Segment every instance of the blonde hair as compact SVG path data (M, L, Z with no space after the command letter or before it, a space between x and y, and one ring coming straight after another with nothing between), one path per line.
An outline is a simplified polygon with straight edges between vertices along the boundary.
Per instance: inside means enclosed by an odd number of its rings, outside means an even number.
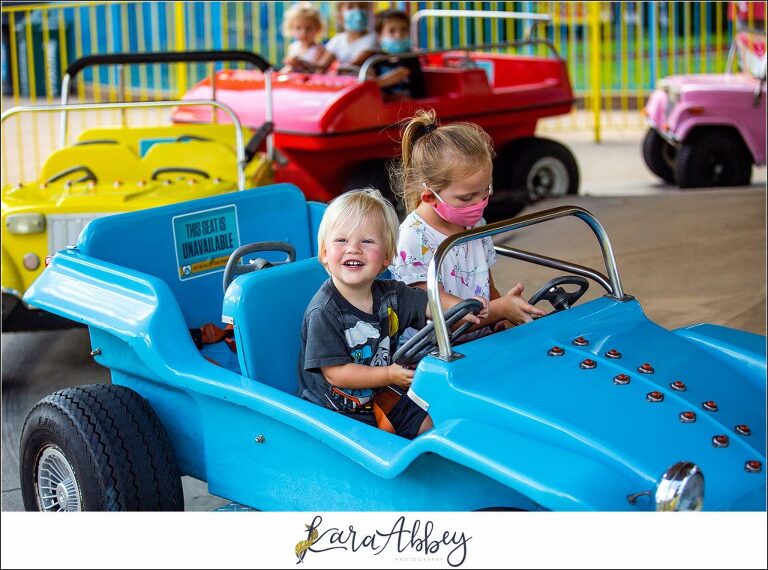
M384 223L384 242L388 259L394 259L399 231L399 221L393 205L375 188L365 188L345 192L332 200L325 211L318 229L318 246L320 257L324 254L326 240L333 229L342 226L348 226L351 233L363 224L376 217L380 218Z
M466 177L485 167L492 167L494 152L490 136L476 124L465 122L439 126L434 109L418 111L405 125L402 131L402 163L391 171L391 186L397 189L397 193L409 213L418 207L420 201L424 183L438 193L453 182Z
M318 9L309 2L300 2L292 5L283 15L282 30L283 37L291 37L291 28L294 22L299 19L312 20L316 25L318 34L322 33L325 27L323 19Z

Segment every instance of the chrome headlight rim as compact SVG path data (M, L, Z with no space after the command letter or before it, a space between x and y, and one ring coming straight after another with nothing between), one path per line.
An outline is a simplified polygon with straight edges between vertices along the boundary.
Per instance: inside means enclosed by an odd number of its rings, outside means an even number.
M693 508L684 509L699 511L703 509L704 489L704 476L700 467L694 463L686 461L681 461L673 465L664 472L659 482L654 496L656 511L681 511L680 499L684 496L685 491L690 489L692 485L700 485L700 494L696 499Z

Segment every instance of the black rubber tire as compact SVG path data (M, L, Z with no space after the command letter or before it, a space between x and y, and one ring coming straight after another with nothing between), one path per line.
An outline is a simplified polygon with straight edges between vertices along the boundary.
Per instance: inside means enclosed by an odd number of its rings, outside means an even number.
M180 475L173 452L164 428L155 412L139 394L128 388L114 385L94 384L60 390L45 397L34 406L27 417L22 432L20 450L20 478L24 508L29 511L43 510L37 495L37 467L43 451L53 449L63 455L74 473L81 502L81 511L179 511L184 509L183 492Z
M668 142L654 129L649 129L644 138L642 145L642 152L645 163L651 172L666 182L672 184L676 183L675 173L676 151L675 147Z
M516 180L513 166L519 155L520 140L508 144L497 156L493 169L493 183L494 191L484 212L484 218L489 223L512 218L520 212L529 202L527 193L523 185Z
M391 161L382 159L376 159L357 164L350 168L345 174L343 178L343 189L345 192L351 190L372 187L378 189L384 197L390 201L395 208L399 218L402 222L405 216L405 211L404 206L392 189L390 175Z
M524 200L523 205L550 197L560 197L569 194L577 194L579 186L579 170L575 158L570 150L560 143L549 139L534 137L526 137L509 144L499 153L494 170L494 190L503 195L508 194L506 200L512 203L513 208L507 208L508 213L518 206L517 211L505 217L510 217L523 208L519 204ZM541 180L544 175L549 176L549 182Z
M676 175L678 185L683 188L750 185L752 170L752 157L738 133L731 129L717 128L693 131L678 148Z

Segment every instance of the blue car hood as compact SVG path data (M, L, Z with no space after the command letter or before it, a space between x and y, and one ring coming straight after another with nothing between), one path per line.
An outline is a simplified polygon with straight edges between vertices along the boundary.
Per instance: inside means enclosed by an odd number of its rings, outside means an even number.
M446 364L430 356L422 361L413 389L430 404L430 412L437 423L456 418L466 418L598 460L639 483L637 491L654 488L663 472L678 461L694 461L704 472L706 491L705 508L735 510L754 504L756 494L765 497L765 337L713 326L724 338L699 337L689 329L670 332L647 319L637 301L620 302L604 298L454 348L466 357ZM757 460L764 466L760 473L747 472L745 462ZM589 343L579 347L572 342L581 336ZM704 402L714 402L717 411L705 410ZM740 434L736 426L749 426L749 435ZM616 376L628 375L629 383L617 383ZM605 355L611 348L621 355L613 359ZM563 355L551 356L553 346L563 350ZM585 359L595 363L594 368L583 368ZM647 363L644 373L638 368ZM738 345L730 335L737 335Z

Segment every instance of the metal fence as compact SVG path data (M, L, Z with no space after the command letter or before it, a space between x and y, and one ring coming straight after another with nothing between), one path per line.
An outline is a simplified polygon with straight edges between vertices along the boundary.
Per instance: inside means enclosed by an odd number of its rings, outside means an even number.
M553 20L544 33L567 62L579 108L591 111L553 120L553 128L572 129L593 128L598 139L601 128L619 128L642 124L640 111L658 79L672 73L723 72L734 27L733 10L740 10L750 27L765 30L765 2L373 2L375 10L394 6L411 13L423 8L520 11L550 14ZM214 49L244 49L258 52L274 64L281 61L287 44L279 29L283 14L292 2L118 2L76 2L15 5L7 1L2 8L2 83L4 107L24 101L53 102L58 98L63 71L72 60L89 54ZM437 20L426 18L420 26L421 47L429 48L503 42L521 38L522 22L463 18ZM160 65L151 68L127 69L128 100L177 97L209 72L203 65L173 68ZM77 77L78 100L118 101L118 70L97 67ZM327 36L334 35L337 23L333 2L316 3L327 20Z

